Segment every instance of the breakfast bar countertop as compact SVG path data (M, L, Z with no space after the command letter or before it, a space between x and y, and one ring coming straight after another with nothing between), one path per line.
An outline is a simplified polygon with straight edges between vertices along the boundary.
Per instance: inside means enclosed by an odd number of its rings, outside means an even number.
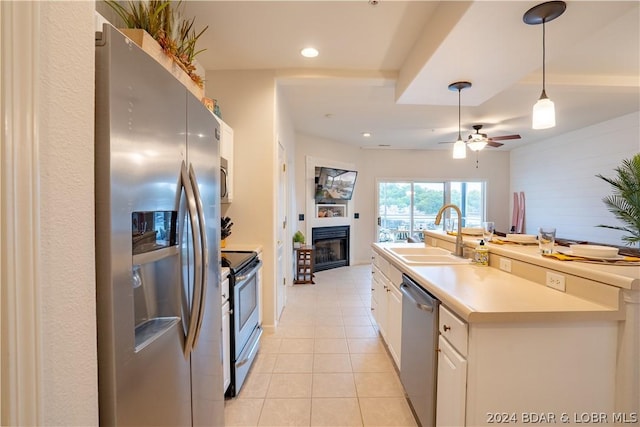
M487 246L491 254L503 256L553 270L581 277L624 289L640 290L640 262L635 265L619 265L611 263L600 263L573 261L562 261L540 255L537 245L497 244L489 242ZM430 246L432 239L438 239L455 244L455 237L442 232L432 231L425 231L425 240ZM479 240L477 236L463 236L464 246L475 247Z

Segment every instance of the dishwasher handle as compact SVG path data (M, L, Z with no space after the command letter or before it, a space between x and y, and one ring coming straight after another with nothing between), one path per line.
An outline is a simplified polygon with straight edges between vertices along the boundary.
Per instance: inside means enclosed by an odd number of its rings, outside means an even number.
M429 304L425 304L417 301L416 296L414 293L415 292L411 286L403 282L401 285L400 289L403 294L417 306L417 308L423 311L430 312L434 312L434 305Z

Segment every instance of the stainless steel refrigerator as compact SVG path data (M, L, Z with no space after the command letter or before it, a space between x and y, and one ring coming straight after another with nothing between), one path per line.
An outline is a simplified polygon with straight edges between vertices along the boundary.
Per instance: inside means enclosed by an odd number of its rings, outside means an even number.
M219 126L211 113L167 71L113 27L106 25L96 35L96 113L95 146L97 317L100 425L170 426L224 425L221 333L219 181Z

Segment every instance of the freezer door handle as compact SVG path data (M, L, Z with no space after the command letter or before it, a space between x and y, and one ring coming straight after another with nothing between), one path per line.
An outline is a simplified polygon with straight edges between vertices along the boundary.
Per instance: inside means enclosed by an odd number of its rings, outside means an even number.
M425 304L417 301L415 296L413 295L413 291L410 286L405 283L402 283L400 289L403 294L413 303L417 306L417 308L423 311L429 312L433 312L434 308L433 305Z
M184 351L185 359L189 356L195 344L195 339L199 322L202 296L202 288L201 284L202 280L202 249L200 226L196 200L187 170L183 160L181 167L181 185L185 192L187 205L187 209L192 230L194 263L193 268L194 273L192 301Z
M201 270L200 279L200 283L196 282L195 285L200 287L200 298L198 312L198 317L193 341L192 348L196 348L205 312L206 291L208 278L208 262L209 264L208 247L204 210L196 176L192 164L189 164L189 181L193 190L198 218L200 241L200 266Z

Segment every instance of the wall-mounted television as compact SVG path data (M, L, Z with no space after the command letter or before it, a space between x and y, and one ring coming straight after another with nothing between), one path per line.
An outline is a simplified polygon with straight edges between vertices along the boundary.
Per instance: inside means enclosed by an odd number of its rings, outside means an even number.
M328 200L351 200L357 176L357 171L348 170L324 167L320 167L318 175L316 179L316 190L315 197L316 201Z

